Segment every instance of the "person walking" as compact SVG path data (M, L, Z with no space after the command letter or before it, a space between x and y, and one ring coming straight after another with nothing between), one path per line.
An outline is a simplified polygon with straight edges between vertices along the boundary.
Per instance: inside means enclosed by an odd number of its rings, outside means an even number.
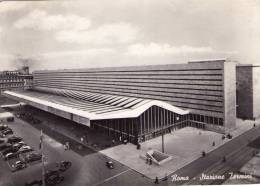
M66 144L63 145L64 151L68 150L67 149L67 148Z
M156 175L155 182L153 183L158 184L159 184L159 180L157 176Z
M64 143L66 144L67 150L70 150L70 143L68 142Z
M149 158L149 164L152 165L152 160L153 159Z
M81 143L85 142L84 141L84 138L82 136L80 139Z

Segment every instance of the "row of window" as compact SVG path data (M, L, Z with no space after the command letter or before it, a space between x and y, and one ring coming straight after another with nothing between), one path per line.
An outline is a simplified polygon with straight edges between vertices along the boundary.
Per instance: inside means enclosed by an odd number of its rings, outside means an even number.
M190 120L195 121L206 123L209 123L210 124L223 126L223 118L219 118L215 117L202 115L196 114L190 114Z
M8 75L14 76L15 75L16 76L20 74L20 72L14 71L4 71L0 74L3 75L7 76L5 75L10 76Z
M25 80L18 78L20 79L14 78L16 79L0 79L0 83L4 83L15 82L22 82Z
M0 84L0 88L7 88L18 87L22 87L25 85L20 83L16 83L14 84Z

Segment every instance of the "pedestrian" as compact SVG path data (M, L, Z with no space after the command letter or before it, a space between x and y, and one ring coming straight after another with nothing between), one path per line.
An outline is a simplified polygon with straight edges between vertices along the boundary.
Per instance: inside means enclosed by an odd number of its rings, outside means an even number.
M66 143L67 150L70 150L70 144L71 143L67 142Z
M83 143L84 139L82 136L80 139L81 143Z
M152 165L152 160L153 159L149 158L149 164Z
M215 146L215 141L213 141L212 146Z
M153 183L158 184L159 184L159 181L157 176L156 175L155 182Z
M163 182L164 181L168 180L167 173L165 173L165 177L163 178Z
M86 143L88 143L88 137L86 133L85 138Z
M64 151L68 150L67 149L67 148L66 144L63 145Z

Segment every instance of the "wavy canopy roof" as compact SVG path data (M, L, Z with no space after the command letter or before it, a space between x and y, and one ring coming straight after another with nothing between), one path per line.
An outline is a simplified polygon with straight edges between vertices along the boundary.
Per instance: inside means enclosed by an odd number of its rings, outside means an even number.
M20 99L26 102L27 101L43 105L74 114L87 118L91 120L107 119L126 118L132 118L140 116L141 114L152 106L157 106L178 114L180 115L184 115L189 113L189 111L181 109L170 104L165 102L156 100L144 99L132 97L118 96L105 94L101 94L86 92L75 91L56 89L39 89L36 91L5 91L4 94Z

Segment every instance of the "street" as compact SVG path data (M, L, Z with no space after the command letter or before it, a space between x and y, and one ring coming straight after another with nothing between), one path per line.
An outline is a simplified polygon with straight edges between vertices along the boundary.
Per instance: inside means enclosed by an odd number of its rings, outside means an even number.
M203 184L207 185L214 184L221 184L227 179L230 172L236 172L248 161L252 158L252 153L259 149L252 148L248 144L256 139L260 136L260 130L258 126L248 131L227 143L215 150L206 155L206 157L202 157L175 172L171 175L175 174L181 177L189 176L189 181L179 181L175 182L169 181L169 185L182 184L191 184L189 185ZM221 180L210 180L202 181L199 179L202 173L210 175L221 175L225 174L226 175L225 179ZM226 162L222 162L224 155L226 158Z
M55 170L56 162L65 161L73 162L71 168L66 171L62 174L65 178L63 182L58 185L71 186L107 186L122 185L124 186L155 185L154 179L150 179L122 164L112 159L115 168L111 169L106 167L106 161L112 160L105 155L98 152L99 150L92 147L88 147L89 144L82 144L79 140L75 140L75 137L66 134L65 128L75 123L56 118L51 115L36 110L33 112L35 117L40 119L43 122L39 124L33 124L17 118L12 122L7 124L14 131L15 135L22 137L27 144L33 147L36 151L40 152L39 149L40 131L43 130L44 136L43 140L44 154L46 157L46 170ZM222 184L228 178L229 172L236 172L248 161L252 158L252 154L259 146L259 140L252 141L259 137L259 125L236 138L231 140L219 148L214 150L202 158L202 157L173 173L164 181L160 180L159 185L165 185L187 184L191 185L198 184ZM1 186L21 186L28 182L41 179L42 170L41 163L37 163L30 165L25 169L12 173L9 168L7 163L0 159L0 180ZM222 180L200 180L201 174L214 175L225 175L226 179ZM170 177L177 174L180 177L189 177L189 180L183 181L175 181ZM74 126L73 132L77 133L81 130L81 126ZM70 145L70 150L65 150L63 145L68 141ZM227 162L222 162L224 155L227 158ZM55 130L52 129L55 125Z
M116 180L121 185L151 185L151 180L143 177L138 173L119 163L114 161L115 169L108 169L104 163L110 159L101 154L83 146L75 151L74 150L79 144L75 141L62 135L56 133L51 135L52 137L44 134L44 153L47 159L46 166L46 170L51 170L55 169L55 163L64 160L73 162L70 169L63 174L65 178L61 185L68 186L76 185L79 186L108 184L112 180ZM37 164L16 172L11 173L6 163L2 160L0 160L1 169L0 170L0 186L23 186L27 182L41 179L41 164ZM22 137L27 144L38 150L39 144L40 130L21 120L16 118L14 123L9 123L9 127L13 129L15 134ZM64 150L63 145L65 141L69 141L72 146L72 150Z

